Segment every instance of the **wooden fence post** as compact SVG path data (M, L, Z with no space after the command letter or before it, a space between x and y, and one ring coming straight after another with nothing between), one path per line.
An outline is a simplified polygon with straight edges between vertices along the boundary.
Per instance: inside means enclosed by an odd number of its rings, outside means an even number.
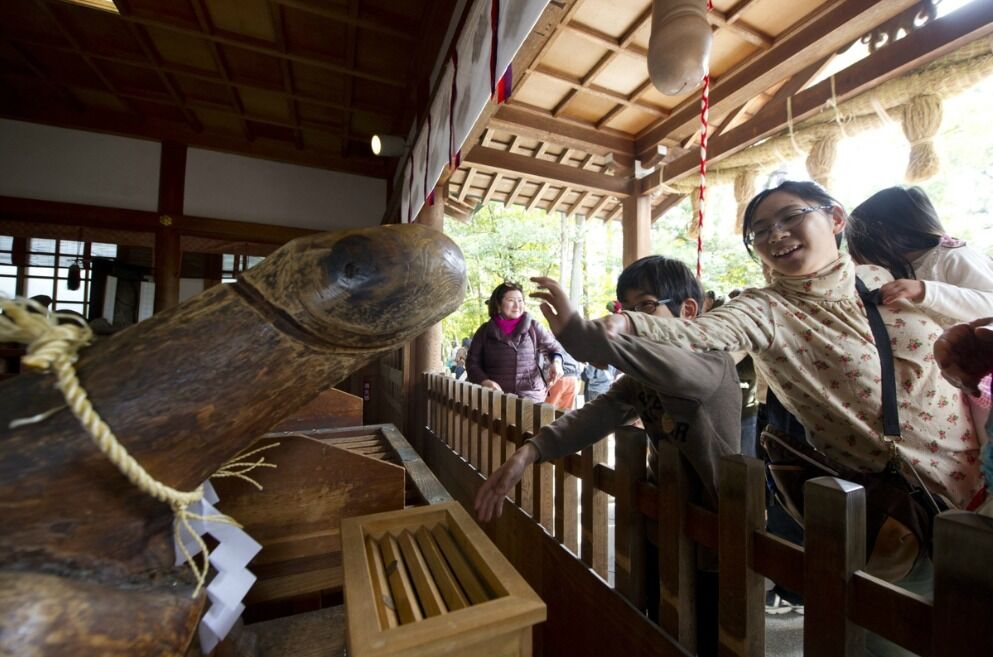
M643 430L619 426L615 431L615 461L616 483L615 512L615 588L639 610L644 610L646 606L645 570L646 556L645 544L646 540L645 520L638 507L638 484L646 480L647 436ZM583 511L586 509L585 494L587 482L584 469L583 489L584 493ZM586 518L584 514L584 530L583 545L586 545Z
M963 511L951 511L940 514L936 520L934 530L934 582L932 652L933 657L946 657L965 655L993 655L993 519Z
M865 630L849 620L849 589L853 574L864 566L866 561L866 530L865 491L862 486L832 477L817 477L806 482L804 489L805 549L804 560L804 591L808 593L805 599L804 656L809 657L861 657L865 651Z
M660 588L659 611L660 625L670 634L690 653L696 653L696 556L694 544L685 534L686 514L690 500L691 479L687 464L676 445L663 440L658 447L658 532Z
M492 408L493 390L480 386L478 390L479 398L479 444L478 448L480 461L479 469L482 474L488 477L497 466L501 465L498 463L494 464L492 457L491 444L493 440L492 435Z
M550 533L554 533L553 506L554 467L552 463L546 462L533 465L533 501L534 505L532 513L534 519ZM541 427L553 421L555 417L555 407L549 403L534 404L533 413L532 435L536 435Z
M720 466L719 535L719 651L721 655L740 657L762 657L764 653L764 578L751 568L754 532L763 530L765 525L765 473L763 463L757 459L736 455L722 457Z
M607 439L602 439L581 451L581 524L582 528L581 551L581 559L606 581L609 577L608 548L608 495L596 487L596 466L607 459Z

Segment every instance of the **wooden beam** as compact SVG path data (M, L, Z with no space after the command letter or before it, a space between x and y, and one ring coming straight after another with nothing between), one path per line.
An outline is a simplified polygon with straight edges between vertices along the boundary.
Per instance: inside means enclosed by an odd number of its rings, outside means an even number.
M527 182L527 178L522 176L518 180L512 189L510 193L505 201L505 206L511 206L523 187L526 182Z
M502 179L502 174L499 172L495 172L489 186L487 188L481 201L483 205L487 204L493 197Z
M842 102L960 48L970 42L993 33L993 2L971 3L940 19L927 24L903 38L890 44L833 76L835 97ZM741 150L758 140L779 133L786 125L786 98L780 98L769 103L751 120L723 134L713 137L708 144L708 157L711 162L716 162ZM793 96L791 102L794 121L802 121L822 111L825 103L832 98L831 80L827 79ZM652 190L662 182L675 180L695 170L699 163L699 150L695 149L663 166L662 172L656 172L641 180L639 187L642 193Z
M566 195L570 193L571 191L568 186L564 186L556 196L549 207L545 210L549 214L554 214L558 207L564 199Z
M588 191L584 191L578 198L569 208L566 212L566 216L573 216L581 209L583 205L588 199L591 193Z
M601 193L606 192L619 197L627 196L631 185L627 179L581 170L577 168L536 159L493 149L475 148L462 160L468 164L482 168L513 174L525 174L529 176L547 179L561 184Z
M684 199L686 195L682 194L666 195L661 202L652 208L652 223L653 223L662 217L668 211L679 204Z
M733 32L747 42L764 50L769 49L773 44L773 39L755 28L740 21L730 21L726 14L716 9L707 12L707 20L716 27L721 28L725 28Z
M601 198L588 212L587 217L591 219L601 212L606 205L610 200L611 200L612 196L604 194Z
M540 184L538 191L534 194L525 207L526 211L529 211L534 209L540 201L543 196L547 191L550 185L546 180Z
M615 52L622 51L628 52L638 57L645 58L649 54L647 49L630 43L625 47L621 47L619 39L595 28L573 21L564 22L563 28L590 41Z
M877 26L915 4L916 0L844 0L835 4L827 11L819 14L811 21L777 40L773 47L721 76L713 83L710 94L711 116L716 117L743 104L764 90L856 40ZM697 129L699 118L699 99L693 96L679 105L668 118L644 131L636 140L636 154L644 154L653 150L662 138L685 139Z
M605 223L616 219L622 214L623 208L623 201L618 201L614 208L606 218Z
M540 64L534 68L534 72L564 83L571 87L573 91L583 91L593 96L635 107L645 112L658 117L667 117L670 113L663 108L648 102L634 99L626 95L601 86L583 83L585 78L578 78L545 65ZM568 95L559 105L563 105L572 97ZM559 112L553 109L552 114L557 118Z
M464 203L471 188L471 182L476 173L475 168L469 167L464 178L457 197L457 201L460 203Z
M160 213L156 212L0 196L0 220L19 221L142 232L153 232L161 226ZM237 242L244 241L280 245L293 239L319 232L314 230L230 220L218 219L176 214L171 215L173 228L181 234Z

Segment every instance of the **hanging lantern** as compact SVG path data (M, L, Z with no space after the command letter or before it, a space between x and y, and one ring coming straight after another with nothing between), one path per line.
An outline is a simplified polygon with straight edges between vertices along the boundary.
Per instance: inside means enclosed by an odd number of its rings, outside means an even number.
M80 261L76 260L68 267L67 284L67 289L74 291L79 289L81 285L81 274Z

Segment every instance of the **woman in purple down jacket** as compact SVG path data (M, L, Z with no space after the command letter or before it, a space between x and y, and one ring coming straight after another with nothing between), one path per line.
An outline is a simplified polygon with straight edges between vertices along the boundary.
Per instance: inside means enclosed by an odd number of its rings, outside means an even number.
M545 400L548 386L562 376L562 348L549 331L535 322L524 310L524 296L521 287L514 283L504 282L494 290L488 302L490 320L479 327L471 340L467 360L468 381L499 391L514 394L540 403ZM543 378L539 362L539 354L543 354L551 361L547 383Z

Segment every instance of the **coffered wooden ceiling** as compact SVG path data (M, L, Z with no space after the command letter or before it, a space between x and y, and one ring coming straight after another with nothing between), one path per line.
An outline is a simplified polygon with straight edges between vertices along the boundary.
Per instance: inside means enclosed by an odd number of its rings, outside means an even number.
M120 15L59 0L3 0L0 4L0 116L183 143L386 178L396 162L371 156L368 141L373 133L407 134L418 107L425 106L428 81L457 0L115 0Z
M651 0L574 0L561 3L557 24L527 68L513 71L516 79L511 99L492 114L478 141L463 148L463 164L449 179L449 203L455 216L467 217L479 201L495 201L606 219L619 218L624 197L651 192L654 219L682 198L662 185L680 177L693 178L698 162L700 89L678 97L664 97L649 83L646 59L651 19ZM819 111L834 97L839 102L993 31L993 2L978 0L937 21L927 20L936 0L716 0L709 15L713 36L709 155L716 160L783 129L789 113L798 121ZM853 47L874 53L836 73L833 80L820 80L837 55ZM665 165L642 180L633 178L636 158L646 167Z

